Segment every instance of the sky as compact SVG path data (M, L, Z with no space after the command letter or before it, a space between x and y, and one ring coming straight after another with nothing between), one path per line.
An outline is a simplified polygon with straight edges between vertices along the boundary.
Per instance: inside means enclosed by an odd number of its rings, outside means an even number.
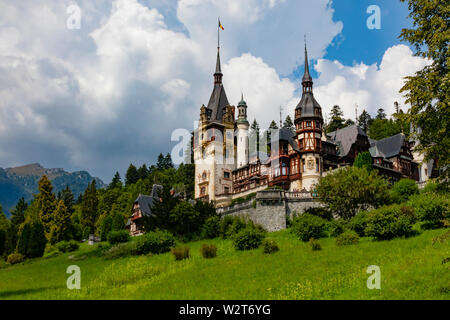
M207 104L212 90L217 48L218 16L225 30L220 31L222 69L225 89L230 103L236 106L243 94L247 103L250 123L256 118L263 129L273 120L279 121L280 105L284 117L292 114L301 97L301 79L304 68L304 40L306 36L310 67L314 80L314 94L326 117L333 105L340 105L346 118L353 118L364 109L373 115L381 107L390 115L396 100L405 111L409 108L399 91L406 76L414 74L430 62L414 55L412 48L398 39L401 29L411 25L406 4L396 0L150 0L66 0L18 1L0 0L0 167L5 168L38 162L47 167L63 168L69 171L85 170L109 183L117 170L123 177L130 162L137 166L154 164L158 154L170 152L177 143L171 140L172 133L179 127L192 132L202 104ZM374 13L366 9L375 4L380 10L380 29L369 29L367 21Z

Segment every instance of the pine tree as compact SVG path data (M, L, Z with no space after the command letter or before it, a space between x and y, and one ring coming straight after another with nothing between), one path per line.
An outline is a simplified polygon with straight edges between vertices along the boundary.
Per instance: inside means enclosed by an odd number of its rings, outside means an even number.
M66 187L66 188L59 192L58 195L58 200L62 200L64 203L66 207L68 212L71 214L73 214L75 210L74 209L75 199L74 201L74 196L71 190L67 184Z
M137 170L139 179L142 179L143 180L147 178L149 173L146 165L144 164Z
M136 183L139 179L138 171L137 171L136 167L132 164L131 163L126 173L126 183L125 181L126 186L128 186Z
M387 119L386 113L385 112L383 108L379 108L381 109L378 109L376 119L383 120Z
M84 194L81 206L81 221L84 227L89 228L89 231L92 235L95 231L96 222L98 215L98 200L95 180L93 180L91 184L87 187Z
M171 194L171 185L164 183L162 189L158 193L158 197L154 201L152 209L152 216L145 216L143 219L144 229L147 231L153 230L158 228L160 229L173 230L173 225L172 221L170 217L170 213L175 207L179 203L179 199Z
M174 168L174 166L170 153L167 153L167 154L164 160L165 168L166 169Z
M18 242L17 251L22 254L28 258L42 257L44 252L47 241L43 224L39 221L26 221L22 226L20 233Z
M116 172L111 182L108 187L108 189L119 188L123 187L122 186L121 178L119 172Z
M370 114L365 110L363 110L363 111L359 117L358 121L358 125L367 133L368 132L369 124L370 124L372 119L371 118Z
M49 179L44 175L40 180L38 186L39 193L37 194L36 199L39 212L39 218L43 225L47 239L49 239L53 216L54 212L56 208L56 199L53 193L53 188L51 183Z
M345 127L345 121L343 117L343 113L341 109L338 105L334 105L330 113L330 122L327 127L326 130L328 132L333 132L339 129L341 129Z
M71 214L65 204L63 200L60 200L57 205L54 215L54 222L51 229L50 236L50 243L54 244L61 241L65 240L69 240L71 236Z
M5 246L5 251L7 255L15 251L17 245L19 229L20 225L25 222L25 211L27 210L28 206L23 197L18 201L18 202L15 208L11 213L10 225L8 231L7 229L7 234Z
M295 129L294 124L290 116L288 115L285 120L283 124L283 128L285 128L291 130L293 132L295 132Z
M165 159L163 154L161 152L158 157L156 166L158 170L164 170L165 168Z

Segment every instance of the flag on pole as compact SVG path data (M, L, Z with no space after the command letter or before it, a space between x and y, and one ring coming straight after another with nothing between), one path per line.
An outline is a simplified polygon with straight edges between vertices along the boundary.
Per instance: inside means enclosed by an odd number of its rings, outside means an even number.
M223 30L224 30L224 28L221 23L219 18L219 28Z

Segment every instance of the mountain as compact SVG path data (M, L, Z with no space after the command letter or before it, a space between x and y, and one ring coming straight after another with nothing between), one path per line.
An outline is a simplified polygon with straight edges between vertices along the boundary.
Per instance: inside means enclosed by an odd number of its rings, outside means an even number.
M31 200L38 191L38 182L43 175L46 175L52 182L54 194L63 189L68 185L74 194L75 198L85 190L89 183L95 179L97 184L97 188L102 188L106 186L100 178L92 177L87 171L67 172L59 168L49 169L42 167L40 164L37 163L13 168L0 169L0 201L7 216L9 215L9 211L15 206L20 198L24 197L26 201Z

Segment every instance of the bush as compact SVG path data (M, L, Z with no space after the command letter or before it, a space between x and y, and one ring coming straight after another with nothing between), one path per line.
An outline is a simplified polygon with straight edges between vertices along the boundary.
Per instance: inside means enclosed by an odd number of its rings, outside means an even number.
M59 255L61 253L55 245L50 245L48 242L47 244L44 253L43 257L46 258L51 258Z
M23 262L25 258L24 255L23 255L19 253L11 253L7 258L7 262L12 265Z
M336 239L336 244L339 246L346 245L350 245L357 244L359 241L359 237L357 233L353 231L345 231L345 232L339 235Z
M349 227L349 225L348 221L341 219L337 219L339 220L334 220L329 223L329 228L330 236L332 237L336 237L340 235L346 231Z
M306 213L317 216L326 220L331 221L333 218L332 212L327 209L328 208L320 207L313 207L315 208L310 208L305 211L304 213Z
M254 228L248 227L239 232L239 233L233 236L233 241L234 247L238 250L250 250L258 248L261 244L263 239L264 239L265 235L264 233Z
M149 253L158 254L162 253L169 252L171 248L175 245L175 239L173 235L167 231L155 231L153 232L149 232L138 238L135 249L137 254L145 254Z
M394 203L400 203L404 202L408 200L410 196L420 193L417 185L415 181L411 179L401 179L393 185L392 189L390 190L390 194L391 198Z
M311 247L313 251L318 251L322 250L322 248L319 241L313 238L310 238L309 240L309 244Z
M129 256L133 254L134 252L134 246L129 243L120 243L105 251L103 255L104 255L105 259L115 259Z
M79 249L79 245L76 241L72 240L68 241L62 241L54 245L58 249L58 251L62 253L71 252L75 251Z
M207 219L203 225L202 230L202 236L207 239L212 239L218 237L220 233L220 226L221 222L219 217L217 216L212 216Z
M186 259L190 258L190 248L188 247L180 247L176 248L173 248L171 251L177 261Z
M406 237L413 234L413 225L415 221L413 210L408 207L399 205L389 205L369 212L367 219L367 226L365 232L368 236L374 237L378 240L389 240L398 237Z
M365 231L365 230L367 226L367 220L368 212L366 211L360 211L356 216L351 219L349 225L350 229L354 231L361 237L362 237L366 236Z
M217 248L215 245L211 245L203 244L201 248L201 253L204 258L209 259L207 258L212 258L216 257L217 253Z
M114 245L116 244L128 242L131 238L128 231L126 230L120 230L118 231L110 231L107 235L107 239L110 244Z
M306 213L302 215L295 218L292 222L292 226L291 230L300 240L305 242L312 238L320 238L326 236L327 221L319 217L311 215Z
M246 221L239 217L234 217L232 224L229 226L226 232L227 239L228 238L230 238L237 234L242 230L246 228L247 224Z
M219 231L220 235L223 239L227 238L228 230L233 223L234 219L234 217L230 216L225 216L221 221Z
M268 254L274 253L278 251L279 251L279 249L278 245L274 240L270 239L265 239L262 244L263 246L263 253Z
M413 207L417 216L419 220L423 222L422 227L424 229L433 229L440 228L444 226L444 221L450 217L450 205L449 201L446 197L440 196L436 194L429 193L427 194L422 194L413 196L407 204Z

